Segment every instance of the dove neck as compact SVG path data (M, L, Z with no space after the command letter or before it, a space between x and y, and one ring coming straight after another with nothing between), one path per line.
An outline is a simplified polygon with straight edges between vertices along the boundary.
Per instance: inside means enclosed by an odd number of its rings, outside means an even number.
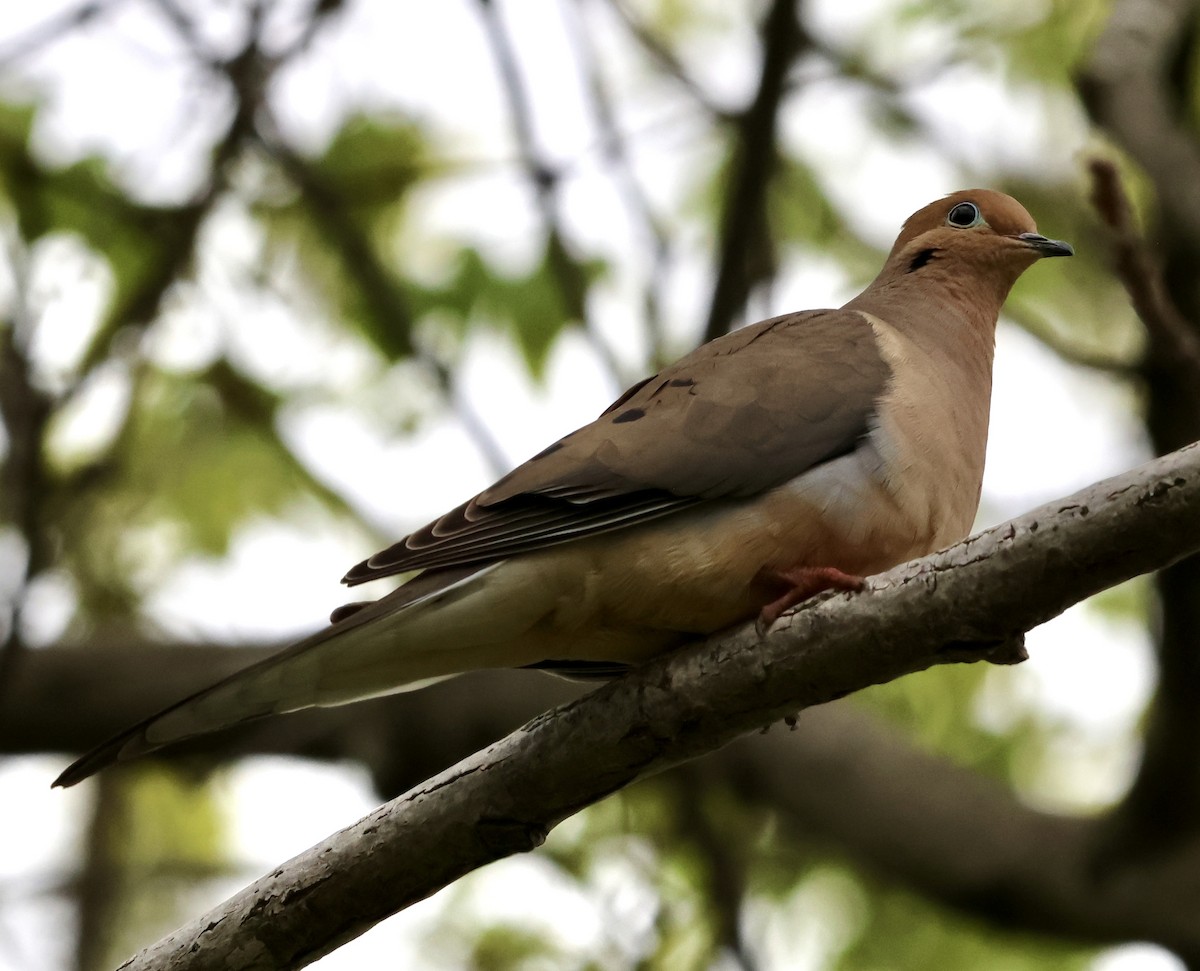
M918 344L932 343L944 346L975 337L971 342L990 347L994 344L995 328L1001 307L1014 281L1005 274L960 274L944 272L941 267L921 267L931 272L896 272L888 266L866 290L845 305L845 309L870 313L906 334Z

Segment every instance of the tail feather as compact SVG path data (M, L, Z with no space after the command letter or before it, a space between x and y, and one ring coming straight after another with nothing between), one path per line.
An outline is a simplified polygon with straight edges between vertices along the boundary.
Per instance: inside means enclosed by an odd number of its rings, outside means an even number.
M476 566L422 574L382 599L352 612L335 624L168 707L106 741L68 766L52 784L57 787L73 786L111 764L146 754L181 740L269 715L310 707L336 705L372 696L419 688L460 672L415 672L407 681L403 672L404 651L393 646L394 625L367 626L382 619L424 605L432 605L493 568ZM377 655L389 655L385 681L371 680L372 668L356 669L355 645Z

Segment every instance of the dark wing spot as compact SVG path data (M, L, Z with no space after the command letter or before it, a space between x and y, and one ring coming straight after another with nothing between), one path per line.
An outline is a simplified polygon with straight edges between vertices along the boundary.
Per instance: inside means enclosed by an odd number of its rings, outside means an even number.
M928 248L917 253L909 264L907 272L913 272L925 265L936 256L939 251L935 248Z
M629 388L601 413L601 417L614 411L624 404L640 391L648 384L656 378L657 374L648 377L636 383Z
M640 408L633 408L625 411L613 419L613 424L622 423L635 421L645 416L645 410Z
M546 457L556 452L564 447L564 441L560 440L552 444L530 458L528 461L532 462Z
M690 387L694 386L696 382L691 378L676 378L678 379L673 379L669 382L669 386L674 387Z

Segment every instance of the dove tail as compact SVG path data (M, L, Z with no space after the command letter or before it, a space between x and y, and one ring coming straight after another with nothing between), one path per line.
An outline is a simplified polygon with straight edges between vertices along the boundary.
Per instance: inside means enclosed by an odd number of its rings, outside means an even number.
M266 716L313 707L338 705L361 699L424 687L459 673L453 654L414 650L403 633L411 619L425 614L421 607L436 609L490 569L476 567L421 575L379 601L342 613L335 624L198 692L128 728L69 765L52 784L56 787L71 787L113 763L135 758L186 739Z

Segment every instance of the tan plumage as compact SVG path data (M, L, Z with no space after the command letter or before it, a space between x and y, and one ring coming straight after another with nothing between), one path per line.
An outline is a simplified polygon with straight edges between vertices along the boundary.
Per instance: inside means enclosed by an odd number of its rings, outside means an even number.
M843 308L784 315L718 338L631 389L595 421L560 440L470 501L349 571L347 584L415 570L423 571L380 601L335 612L335 625L135 726L71 765L55 783L69 786L112 762L245 719L317 705L331 705L407 689L477 667L537 666L583 675L608 674L760 612L767 621L799 596L885 569L965 536L978 505L987 433L995 322L1016 277L1041 256L1070 254L1070 246L1038 235L1032 218L1013 198L988 190L966 190L926 206L908 219L877 279Z

